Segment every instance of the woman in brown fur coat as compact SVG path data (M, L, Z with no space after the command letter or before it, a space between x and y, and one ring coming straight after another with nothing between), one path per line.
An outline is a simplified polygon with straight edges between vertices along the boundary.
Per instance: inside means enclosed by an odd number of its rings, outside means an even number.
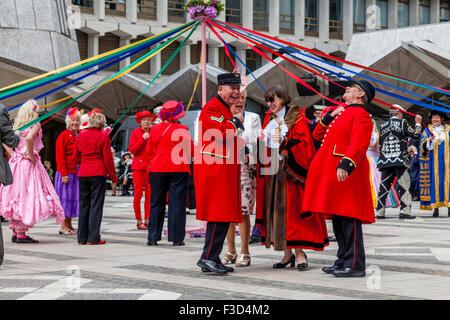
M314 147L307 120L298 106L289 106L291 99L286 90L280 87L275 87L265 91L265 100L269 106L263 126L263 133L259 140L260 144L260 153L258 159L257 186L256 223L261 226L262 242L268 249L273 244L275 251L284 251L284 256L280 262L273 265L274 268L294 267L296 261L298 270L304 270L308 267L307 256L302 249L323 250L328 243L328 238L325 221L322 217L316 215L303 219L300 214L304 190L304 184L310 163L314 155ZM295 248L295 255L291 250Z

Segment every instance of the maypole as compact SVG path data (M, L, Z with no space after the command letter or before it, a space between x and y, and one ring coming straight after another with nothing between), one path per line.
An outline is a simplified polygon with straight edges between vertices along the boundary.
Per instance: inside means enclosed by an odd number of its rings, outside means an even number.
M201 62L202 66L201 65L202 71L202 108L207 102L207 82L206 73L207 75L206 68L206 56L207 58L206 49L207 49L206 44L206 21L203 17L202 26L202 56L203 58Z
M206 37L207 19L214 19L224 10L224 6L222 2L218 0L188 0L184 8L186 12L188 12L191 19L196 20L202 20L202 36L201 55L204 59L201 59L202 79L202 107L207 103L207 81L206 62L207 52Z

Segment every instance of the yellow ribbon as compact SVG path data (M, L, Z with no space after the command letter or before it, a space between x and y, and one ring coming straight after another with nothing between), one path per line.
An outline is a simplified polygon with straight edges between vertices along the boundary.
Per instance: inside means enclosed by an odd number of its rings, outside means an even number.
M198 75L196 81L194 85L194 88L191 96L187 107L185 111L185 114L181 120L182 123L187 113L190 108L191 105L196 91L198 86L201 73L202 69L202 62L203 56L201 52L200 63L200 65Z

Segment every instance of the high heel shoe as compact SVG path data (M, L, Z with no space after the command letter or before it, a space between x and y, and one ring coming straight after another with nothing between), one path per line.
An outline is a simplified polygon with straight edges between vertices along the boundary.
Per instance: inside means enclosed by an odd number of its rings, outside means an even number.
M304 271L308 266L307 256L305 252L304 254L306 262L299 264L297 264L297 269L300 271Z
M285 268L289 263L291 268L295 266L295 255L293 254L289 260L285 263L279 263L273 264L273 267L274 269Z

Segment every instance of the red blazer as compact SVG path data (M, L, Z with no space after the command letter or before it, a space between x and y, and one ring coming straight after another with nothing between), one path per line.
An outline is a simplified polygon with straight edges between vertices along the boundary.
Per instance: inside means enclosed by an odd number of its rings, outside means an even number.
M240 180L240 148L236 134L237 130L236 124L240 124L233 116L228 106L219 97L214 97L202 109L199 119L199 133L198 144L195 151L194 170L194 178L196 202L196 218L203 221L226 222L242 223Z
M116 184L117 180L112 153L109 135L101 130L96 128L89 128L84 130L77 136L73 156L76 163L81 165L78 172L78 177L103 176L109 176L112 182Z
M133 159L131 167L132 171L147 171L149 166L149 162L146 162L145 155L146 147L148 140L144 140L142 136L146 132L140 127L133 130L130 137L129 148L129 152L133 155Z
M369 164L366 154L370 141L373 126L369 114L359 105L349 105L330 122L322 120L322 124L318 124L315 129L322 133L323 142L310 166L306 182L304 200L302 208L303 216L318 213L328 216L337 215L356 218L365 223L371 223L375 222L369 174ZM336 174L338 166L350 172L348 178L343 182L338 182Z
M71 130L67 129L58 136L56 143L56 156L57 170L61 175L63 177L69 174L76 174L76 168L77 164L74 159L73 156L75 146L76 136Z
M149 164L150 162L150 172L190 172L190 164L194 148L193 142L189 132L188 127L177 123L171 123L163 122L151 127L148 141L146 149L146 157Z

